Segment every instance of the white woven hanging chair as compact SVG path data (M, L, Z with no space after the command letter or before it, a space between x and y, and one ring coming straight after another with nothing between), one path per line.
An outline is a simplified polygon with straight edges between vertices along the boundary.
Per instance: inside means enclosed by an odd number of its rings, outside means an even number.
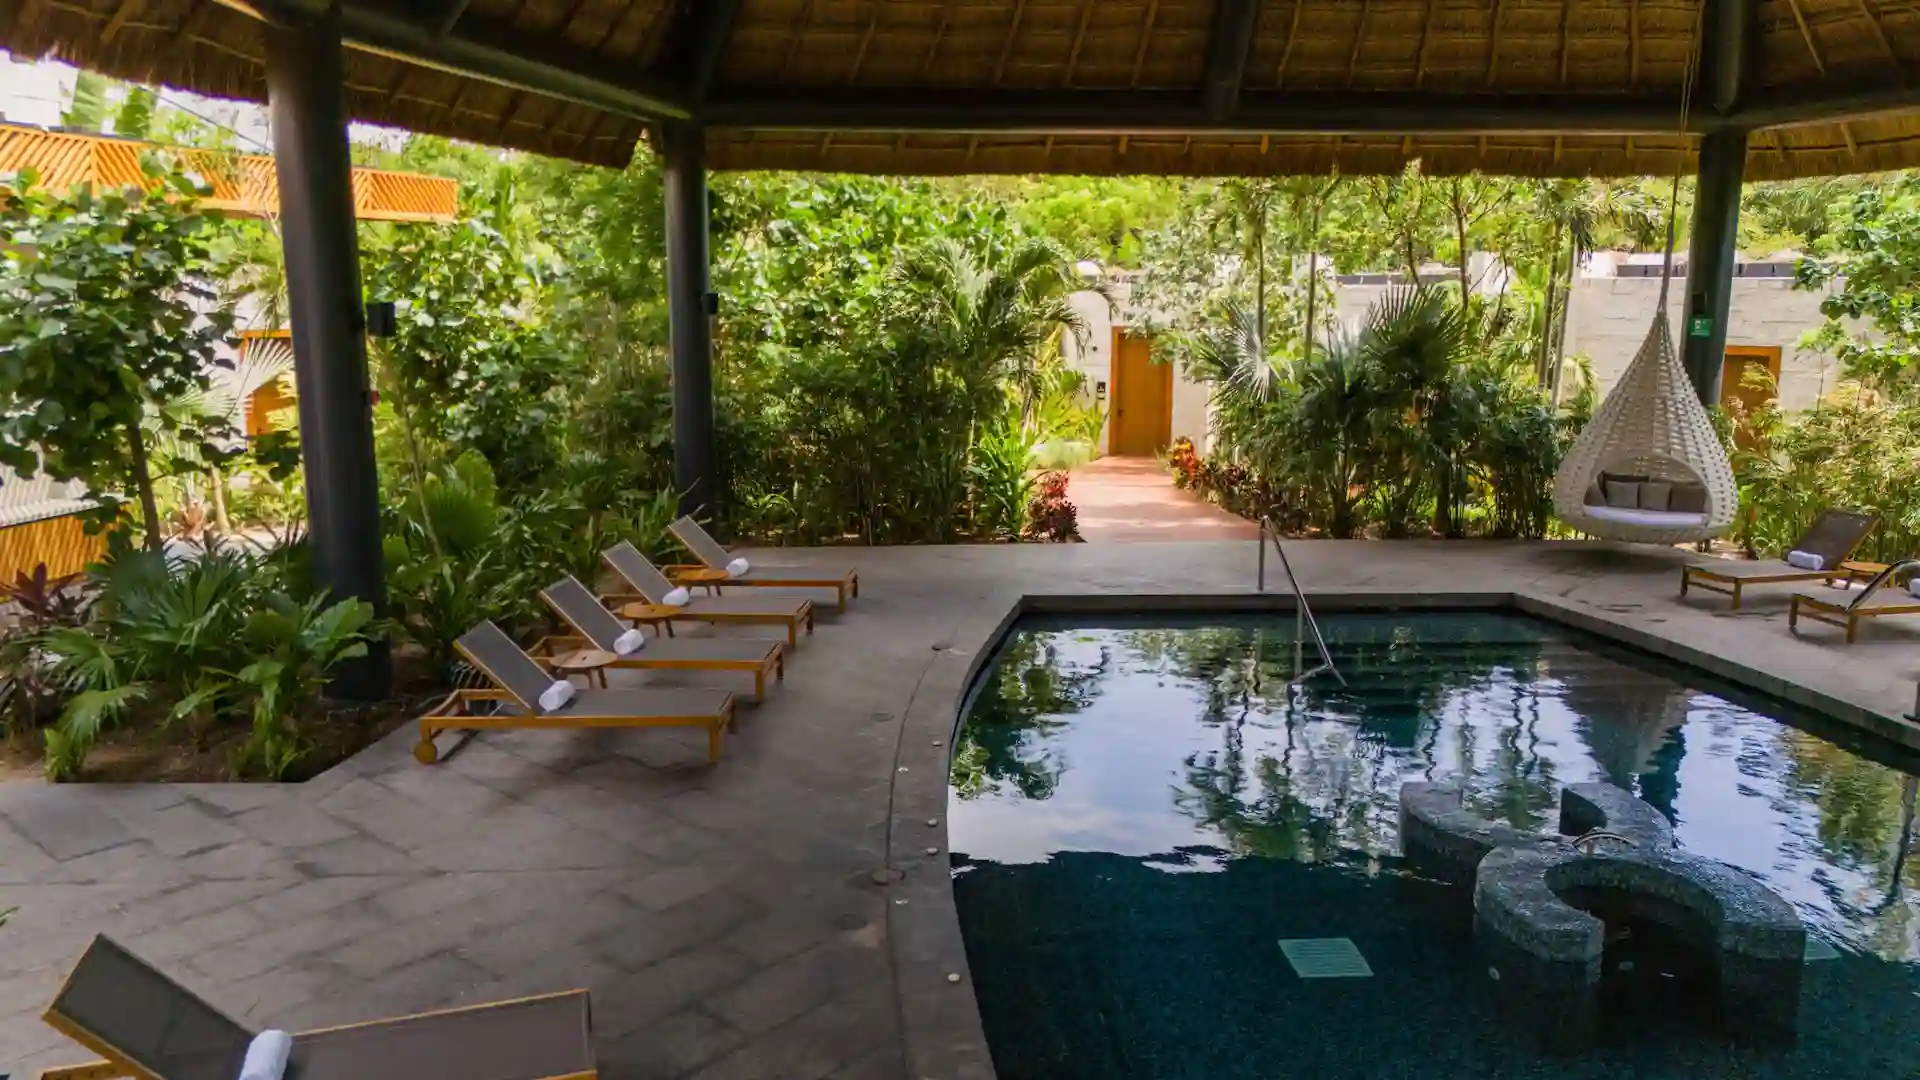
M1648 334L1634 360L1582 432L1555 474L1554 499L1557 514L1576 529L1605 539L1668 544L1702 540L1721 535L1732 525L1738 506L1738 493L1732 469L1719 437L1675 351L1666 307L1667 283L1663 278L1660 301ZM1641 491L1657 491L1664 497L1645 509L1636 503Z

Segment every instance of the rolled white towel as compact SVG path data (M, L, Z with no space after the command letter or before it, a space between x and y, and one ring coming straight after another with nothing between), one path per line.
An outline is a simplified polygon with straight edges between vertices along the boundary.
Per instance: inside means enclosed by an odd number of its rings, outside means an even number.
M684 606L691 600L691 595L687 587L681 586L672 589L662 597L663 604L677 607Z
M1916 574L1915 576L1909 579L1907 587L1910 594L1917 598L1920 598L1920 574Z
M572 700L575 694L575 688L571 682L566 680L555 680L540 695L537 702L541 709L548 712L556 711L564 707Z
M725 568L729 578L741 578L750 570L750 562L745 557L739 557L730 561Z
M282 1080L289 1060L293 1043L292 1036L284 1031L275 1029L261 1032L252 1039L245 1054L239 1080Z
M637 628L625 630L613 643L613 651L618 655L624 657L636 652L643 648L646 640L644 634Z
M1823 557L1816 554L1798 550L1793 550L1788 552L1785 560L1789 565L1799 569L1811 571L1820 571L1826 569Z

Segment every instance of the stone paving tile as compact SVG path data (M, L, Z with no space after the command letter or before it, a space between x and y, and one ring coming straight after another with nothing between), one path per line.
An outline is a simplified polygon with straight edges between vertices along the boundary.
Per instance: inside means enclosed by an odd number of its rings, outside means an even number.
M308 785L0 786L0 906L21 909L0 933L0 1070L87 1059L36 1019L41 1000L93 933L111 932L247 1023L299 1027L583 986L592 992L606 1078L910 1080L900 1018L924 998L951 1007L966 991L923 969L948 947L918 919L897 924L890 896L930 910L950 895L938 880L880 889L868 877L896 850L918 863L920 820L894 817L892 799L941 797L941 770L894 773L908 717L946 708L963 680L968 628L999 618L1013 594L1244 593L1251 589L1252 557L1247 544L1095 545L781 552L781 562L859 563L867 594L792 653L789 677L762 707L743 709L724 762L708 767L696 733L507 731L447 742L448 760L433 769L414 764L405 728ZM1738 616L1710 598L1676 600L1679 554L1548 545L1317 542L1288 544L1301 580L1314 591L1395 596L1435 589L1533 596L1625 631L1685 644L1884 717L1909 707L1920 666L1920 630L1881 625L1850 649L1816 633L1795 640L1784 629L1788 590L1758 590ZM615 673L620 684L736 685Z
M855 987L884 980L888 963L877 934L863 938L844 934L768 967L732 989L714 998L708 1006L716 1015L737 1029L754 1036L770 1030L810 1010L819 1001Z
M54 859L63 861L129 843L136 835L116 818L85 800L73 798L49 798L38 800L11 800L2 812L12 826Z
M645 1029L654 1021L734 985L751 976L756 966L749 958L719 947L683 953L645 967L606 988L607 1008L595 1007L596 1030L614 1038Z
M744 1036L698 1010L688 1009L649 1024L645 1030L626 1037L606 1040L610 1047L600 1058L602 1074L640 1080L672 1080L737 1048L745 1041Z
M760 917L766 911L762 905L740 894L726 890L717 890L681 906L645 916L631 924L589 937L584 943L597 955L622 968L634 970L719 938L741 923Z
M820 1005L801 1016L747 1043L740 1049L691 1074L698 1080L820 1080L842 1066L861 1060L875 1048L896 1039L891 987L876 983Z

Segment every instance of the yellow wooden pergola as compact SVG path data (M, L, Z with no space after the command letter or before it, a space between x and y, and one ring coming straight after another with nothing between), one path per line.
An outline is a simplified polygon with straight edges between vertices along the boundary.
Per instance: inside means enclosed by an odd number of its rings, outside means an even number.
M279 188L271 156L171 146L109 136L53 131L22 125L0 123L0 174L33 171L41 184L60 191L78 185L118 187L128 185L152 186L153 180L142 170L142 159L155 153L169 156L213 187L213 194L201 201L206 208L244 217L277 217L279 210ZM355 168L352 174L353 206L360 220L407 222L452 222L457 214L457 182L451 179L397 171Z

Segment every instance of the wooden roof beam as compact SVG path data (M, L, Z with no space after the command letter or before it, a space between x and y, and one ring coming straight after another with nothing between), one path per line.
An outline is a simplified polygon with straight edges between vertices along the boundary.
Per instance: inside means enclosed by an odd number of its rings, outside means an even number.
M1202 80L1204 112L1209 118L1217 121L1231 114L1238 105L1249 59L1252 43L1260 17L1262 0L1216 0L1209 40L1206 66Z
M697 104L708 96L716 80L735 21L745 0L690 0L684 5L685 12L668 31L673 44L666 53L666 66L671 81L683 87L688 101Z
M803 92L784 88L734 88L706 103L701 119L710 126L760 130L1062 135L1077 134L1122 135L1210 133L1418 133L1422 132L1671 133L1680 125L1678 102L1603 100L1562 95L1443 95L1428 93L1308 93L1243 91L1238 108L1223 117L1211 117L1190 92L1150 90L1004 90L991 91L824 88ZM1693 126L1699 131L1718 126L1714 117L1696 113Z
M434 16L434 25L437 35L444 36L451 33L464 15L470 4L470 0L445 0L444 4Z
M1720 116L1730 115L1740 107L1745 90L1752 83L1759 36L1757 0L1706 0L1700 32L1699 80L1695 90L1696 104L1705 106Z
M343 38L350 47L516 89L642 119L689 119L692 112L681 89L648 77L636 78L616 65L583 55L580 49L563 41L543 39L466 13L448 33L393 9L398 5L371 0L341 0ZM227 6L275 23L304 22L326 7L326 0L216 0Z

